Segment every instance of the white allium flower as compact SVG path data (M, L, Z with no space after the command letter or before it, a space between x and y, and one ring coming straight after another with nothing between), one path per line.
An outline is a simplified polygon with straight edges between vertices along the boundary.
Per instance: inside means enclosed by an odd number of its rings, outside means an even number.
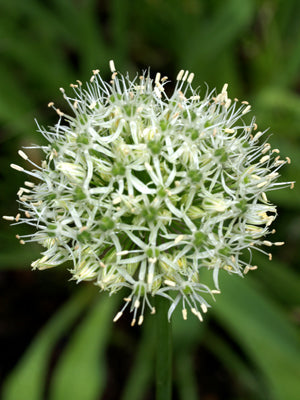
M47 269L71 261L73 265L71 272L75 281L92 280L103 290L114 293L123 288L129 289L124 306L115 318L115 322L128 306L133 313L132 323L142 324L146 304L154 314L152 299L156 294L170 299L169 319L177 304L181 302L183 318L187 319L187 307L201 320L209 305L204 295L219 293L218 276L220 269L239 275L257 267L251 265L251 250L273 245L263 238L270 232L270 226L276 216L276 207L267 200L266 192L293 184L278 182L279 170L289 159L282 160L268 142L259 142L262 132L256 132L257 126L254 120L247 126L242 117L251 110L249 104L228 98L226 83L219 94L207 91L200 95L191 85L194 74L183 70L179 72L173 94L167 95L164 88L168 78L158 74L153 81L147 72L133 80L116 72L111 60L112 79L110 83L103 82L97 69L86 87L79 81L71 86L74 92L70 97L61 90L72 111L72 115L65 114L50 103L59 116L58 124L48 129L37 127L49 142L47 146L38 146L46 156L40 167L33 163L23 151L19 151L20 156L33 165L34 169L29 171L12 163L14 169L25 172L33 178L33 182L26 181L19 191L20 213L15 217L3 217L18 224L25 223L37 228L33 234L19 237L20 243L37 242L45 248L41 258L32 263L32 268ZM203 268L212 270L214 288L210 288L201 280ZM240 256L248 250L250 254L248 263Z

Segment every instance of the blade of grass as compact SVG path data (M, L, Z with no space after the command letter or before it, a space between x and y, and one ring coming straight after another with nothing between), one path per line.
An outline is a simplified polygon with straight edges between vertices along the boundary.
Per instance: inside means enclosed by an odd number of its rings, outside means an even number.
M297 400L299 387L300 374L299 367L300 353L298 337L292 326L282 313L270 299L263 294L254 289L250 277L242 281L232 276L226 276L222 275L221 287L223 293L221 298L219 298L212 311L218 320L231 335L239 344L262 372L270 388L272 395L275 400Z
M51 319L37 336L27 350L25 354L12 372L5 381L3 388L3 400L14 400L18 399L27 400L42 400L45 386L45 380L51 353L55 344L59 339L68 329L88 304L95 293L85 286L75 294Z
M152 332L151 325L153 325L153 319L149 316L146 320L143 327L143 335L138 347L133 367L131 369L130 374L128 378L122 395L121 400L139 400L143 398L147 392L150 385L153 374L154 368L154 359L155 341L155 337Z
M54 371L53 378L50 388L50 400L64 400L68 399L77 400L97 400L105 387L106 380L105 351L113 323L113 318L112 314L118 297L114 296L110 297L104 295L99 297L95 305L88 313L77 328L63 352Z

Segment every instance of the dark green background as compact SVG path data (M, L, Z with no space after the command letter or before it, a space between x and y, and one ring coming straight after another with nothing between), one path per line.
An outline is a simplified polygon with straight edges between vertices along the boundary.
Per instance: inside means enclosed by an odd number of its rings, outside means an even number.
M282 157L291 156L292 164L282 168L282 179L300 181L300 2L296 0L164 0L46 0L0 0L0 136L1 214L15 215L17 211L16 194L25 177L9 168L9 163L19 163L17 149L33 143L42 143L42 139L36 131L34 117L47 126L56 122L56 116L46 105L51 99L64 109L59 87L66 87L77 79L88 81L92 69L99 68L104 78L109 78L108 61L113 57L118 70L132 73L150 66L153 76L157 70L174 79L179 69L187 69L195 73L194 86L207 84L220 90L225 82L229 82L229 96L250 101L260 129L270 128L272 146L281 148ZM96 287L67 281L70 275L63 268L44 272L30 272L30 262L38 255L39 249L31 245L21 246L13 236L24 229L1 222L0 283L0 373L3 384L3 400L114 400L147 400L153 398L153 356L154 342L151 316L147 316L143 328L130 328L128 316L114 326L111 321L121 299L98 294ZM270 197L278 206L279 216L274 226L277 232L272 239L286 242L285 246L273 250L273 262L261 255L254 260L260 267L243 280L233 276L221 276L221 293L202 324L191 317L184 323L177 314L174 318L174 399L191 400L297 400L300 390L299 323L300 319L298 266L300 242L299 187L296 182L294 191L287 189L271 193ZM39 154L31 154L38 161Z

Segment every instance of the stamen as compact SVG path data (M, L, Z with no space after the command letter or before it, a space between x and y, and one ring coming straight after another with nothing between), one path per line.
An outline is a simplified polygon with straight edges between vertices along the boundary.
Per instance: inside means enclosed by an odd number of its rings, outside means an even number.
M14 221L15 219L15 217L11 216L3 216L2 218L5 220L10 221Z
M176 237L174 241L174 244L177 244L185 238L185 235L180 235Z
M190 71L186 70L184 75L182 79L183 82L187 79L189 72Z
M115 322L119 320L123 314L124 313L120 311L120 312L117 313L113 320L113 322Z
M112 73L116 71L115 65L113 60L110 60L109 62L109 66Z
M14 164L10 164L10 167L18 171L23 172L24 170L24 168L18 165Z
M208 312L207 311L207 306L203 303L201 303L201 308L204 313Z
M184 70L180 70L176 78L177 81L180 81L182 78L184 74Z
M28 156L21 150L19 150L18 153L24 160L28 160Z
M191 84L194 78L194 73L190 73L190 74L187 80L188 83Z
M249 112L251 108L251 107L249 104L242 112L242 114L245 114Z
M174 287L176 286L176 283L174 281L168 280L164 280L164 283L169 286Z

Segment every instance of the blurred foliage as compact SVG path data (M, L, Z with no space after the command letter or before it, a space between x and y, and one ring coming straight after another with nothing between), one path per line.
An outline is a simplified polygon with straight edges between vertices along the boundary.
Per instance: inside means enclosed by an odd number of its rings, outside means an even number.
M195 71L195 84L221 88L224 82L229 82L231 96L250 100L261 131L270 126L270 142L293 160L292 166L283 168L283 179L300 181L300 27L300 2L296 0L201 0L46 0L0 1L0 91L1 151L0 166L1 180L0 197L2 214L15 213L17 208L13 201L17 188L22 182L20 175L9 170L9 162L17 162L17 151L21 146L43 141L35 132L34 116L47 125L54 122L56 117L45 106L51 99L64 108L58 88L78 79L87 80L94 68L100 68L104 77L108 77L108 61L112 57L120 70L132 72L150 66L153 74L159 69L173 79L180 68ZM299 296L299 281L296 271L299 257L300 223L299 208L300 188L296 185L294 191L284 190L272 193L271 199L280 206L275 238L288 244L274 252L272 263L260 255L255 258L259 269L245 280L224 276L221 282L222 292L202 325L191 317L184 323L178 313L174 317L174 391L176 399L191 400L201 398L257 400L297 400L300 389L299 364L300 360L298 323L300 319ZM129 329L126 321L113 326L111 320L118 307L116 298L99 295L94 286L74 287L69 298L41 329L6 378L3 388L3 400L115 399L130 400L150 399L153 387L153 341L151 316L147 317L142 329ZM0 264L3 277L8 271L26 269L39 250L34 246L20 246L15 240L16 229L3 224L0 233L1 242ZM49 275L61 278L56 270L44 274L45 286ZM9 346L15 346L7 339L3 326L1 331ZM9 311L19 316L17 308ZM16 290L22 290L20 283Z

